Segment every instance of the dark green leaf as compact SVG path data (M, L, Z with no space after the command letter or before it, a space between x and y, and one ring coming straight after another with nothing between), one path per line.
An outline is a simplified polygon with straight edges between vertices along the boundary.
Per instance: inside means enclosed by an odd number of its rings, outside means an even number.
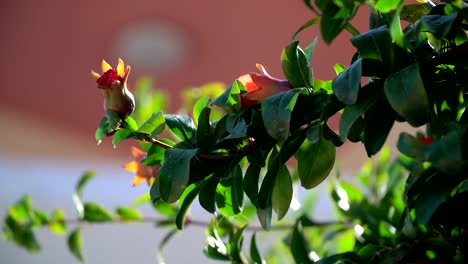
M307 241L304 236L304 231L303 233L302 225L298 222L296 224L292 234L290 245L290 249L293 257L296 263L308 264L312 264L313 262L309 257L310 250L308 247L309 243Z
M166 121L167 126L169 127L173 134L177 136L179 139L184 141L191 142L192 139L196 132L196 129L193 121L189 116L185 115L171 115L166 114L164 117Z
M228 247L228 251L231 257L233 262L238 263L243 263L245 262L241 252L242 251L243 237L244 239L243 233L247 225L244 225L244 226L240 228L231 236L230 237Z
M131 208L120 207L116 209L117 216L118 215L122 221L138 221L143 219L143 216L137 209Z
M103 222L112 221L113 219L112 215L99 205L95 203L85 203L84 206L84 212L83 219L90 222Z
M121 141L126 139L132 136L133 134L133 132L129 129L123 128L125 129L118 130L114 135L112 139L112 143L114 146Z
M16 221L11 215L8 215L4 221L3 234L5 239L9 240L13 240L17 245L22 247L31 252L38 252L41 248L35 236L33 231L32 226L26 224L21 222Z
M145 134L152 135L150 136L155 137L157 136L164 130L165 126L165 120L164 115L160 112L158 112L153 114L150 118L143 123L138 130L138 132Z
M319 24L321 21L321 17L316 17L309 20L300 27L292 36L293 41L295 38L296 40L297 35L304 30L313 25Z
M66 228L65 215L63 211L59 209L55 209L50 217L49 228L53 233L61 235L65 233L66 232Z
M209 118L210 118L211 108L207 107L206 107L202 109L198 119L197 140L197 144L199 148L203 151L203 150L208 149L214 144L213 138L213 134L214 132L211 126Z
M294 156L298 162L298 169L299 177L301 181L301 185L307 189L313 188L319 184L325 179L326 179L334 165L336 152L334 144L330 141L326 139L321 134L319 141L313 145L308 141L304 141L301 147Z
M239 80L235 80L232 84L227 90L213 101L213 104L219 106L224 109L228 112L235 112L239 111L241 107L240 102L240 97L241 93L246 92L247 90L245 86Z
M427 6L428 5L414 4L407 4L409 5L404 5L402 10L400 14L401 20L408 21L406 22L414 23L420 19L424 16L428 14L430 10Z
M250 249L250 256L253 262L256 263L262 264L266 264L266 262L262 255L261 254L258 248L256 240L256 233L254 233L251 238Z
M340 74L333 80L332 87L334 93L341 102L348 105L355 103L358 97L359 89L361 84L362 68L362 59L360 58L353 63L349 68Z
M245 193L249 198L251 202L254 206L258 208L259 207L258 202L258 198L259 182L261 167L255 163L250 163L249 167L247 169L244 177L243 188Z
M202 183L194 183L185 188L184 192L180 198L179 202L180 206L180 210L177 214L175 222L178 229L181 230L183 229L185 222L185 218L188 211L192 203L195 199L196 198L205 182L200 182Z
M303 89L294 89L269 97L267 97L262 103L262 115L264 123L265 128L270 136L277 140L282 141L286 140L289 136L290 123L291 119L291 114L294 107L296 103L298 97L301 92L306 91Z
M122 121L118 113L110 109L107 109L106 111L106 115L108 119L108 133L111 133L118 129L122 123Z
M257 215L260 223L263 229L267 231L271 229L272 212L271 199L270 200L269 204L266 205L265 208L257 208Z
M397 147L400 152L405 155L416 159L420 161L422 161L425 159L424 154L425 150L425 146L418 139L411 135L405 132L402 132L399 136L398 142L397 143Z
M284 49L281 56L282 69L286 77L293 88L304 87L313 87L313 81L311 69L310 62L307 58L304 52L299 46L299 41L294 41Z
M463 140L464 129L454 129L447 134L447 135L440 139L426 146L425 157L426 160L430 161L433 166L446 173L455 174L461 171L464 166L468 163L463 157Z
M391 108L386 101L380 101L373 105L366 113L364 119L364 143L367 154L370 157L378 152L384 145L396 118L395 112Z
M374 82L365 86L360 90L358 99L355 104L346 106L343 111L340 122L340 138L343 142L347 137L349 132L352 126L360 116L364 114L380 97L383 93L383 88L381 82Z
M161 186L160 185L160 178L159 175L153 183L150 189L150 194L151 200L154 204L155 203L161 199L161 195L160 190Z
M456 19L458 15L458 13L452 13L454 14L446 15L427 15L421 18L421 21L424 27L436 37L436 38L441 39L445 37L450 31L454 22Z
M390 104L395 111L406 119L409 124L415 127L425 124L429 119L429 104L425 88L421 78L419 64L413 64L390 76L385 80L384 87L385 94Z
M181 196L189 181L190 167L190 161L197 153L198 149L182 149L173 148L166 150L163 164L162 165L157 174L160 181L160 186L159 191L163 200L169 203L175 202ZM151 193L152 200L154 196Z
M199 195L199 202L202 207L208 212L214 214L216 210L216 201L215 199L217 186L220 180L216 177L211 176L204 186L202 188Z
M354 252L347 252L343 253L337 254L323 258L316 262L314 263L317 264L327 264L346 263L360 263L360 257Z
M290 206L293 194L293 189L292 180L291 176L287 167L283 165L280 168L277 175L272 194L272 206L278 216L278 220L281 220L286 214Z
M390 31L387 27L381 26L355 37L351 39L352 44L356 47L358 51L360 56L364 59L374 59L379 60L385 63L389 66L393 65L393 60L394 54L392 40L391 36Z
M231 171L230 176L226 179L221 180L217 187L216 203L221 213L225 216L231 216L236 215L241 212L243 205L243 199L242 176L242 171L240 166L235 166L233 170Z
M346 26L351 19L354 15L356 10L355 8L344 7L340 7L331 1L327 1L325 8L321 8L322 10L322 20L320 24L321 26L321 33L324 40L327 44L330 44Z
M68 237L67 243L69 251L81 262L84 262L84 257L81 250L82 246L82 242L81 229L77 228L73 231L72 231Z

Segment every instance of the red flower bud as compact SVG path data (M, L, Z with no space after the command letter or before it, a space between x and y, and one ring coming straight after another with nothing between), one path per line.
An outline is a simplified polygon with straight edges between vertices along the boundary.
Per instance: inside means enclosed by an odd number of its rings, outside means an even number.
M434 140L430 137L423 137L419 138L419 141L424 144L431 144L433 141Z
M292 88L292 87L288 81L275 78L269 75L265 69L260 63L256 65L261 72L260 74L256 73L251 73L240 76L238 79L247 89L247 93L241 95L241 109L244 110L258 103L262 102L265 98L288 90Z

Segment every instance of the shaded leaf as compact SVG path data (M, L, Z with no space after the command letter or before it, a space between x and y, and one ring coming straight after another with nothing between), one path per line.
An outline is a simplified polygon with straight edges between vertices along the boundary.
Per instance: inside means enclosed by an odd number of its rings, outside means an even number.
M175 221L176 225L179 230L182 230L184 226L185 222L186 215L192 203L200 192L202 186L204 185L205 181L202 182L190 184L187 188L185 188L184 192L180 198L179 202L180 206L180 210L177 214Z
M199 196L199 202L202 207L208 212L213 214L216 210L216 198L215 200L217 186L220 180L216 177L211 176L204 186L202 186Z
M283 165L279 169L273 189L272 196L272 206L278 216L278 220L281 220L286 214L290 206L293 194L293 189L292 180L291 176L287 167Z
M193 121L189 116L185 115L173 115L165 114L164 116L167 126L170 128L171 132L181 140L188 142L193 142L191 141L196 132L196 129Z
M266 262L262 255L261 254L258 248L256 240L256 233L254 233L251 238L250 249L250 256L253 262L256 263L262 264L266 264Z
M281 56L281 62L283 71L286 77L293 88L304 87L313 87L313 81L311 69L310 62L307 58L304 52L299 46L299 41L294 41L283 50Z
M244 191L247 196L250 200L253 205L258 208L259 207L258 202L259 181L260 175L261 167L255 163L252 162L247 169L244 177L243 186Z
M341 102L348 105L355 103L358 97L359 89L361 84L362 68L362 59L360 58L353 63L349 68L340 74L333 80L332 87L334 93Z
M150 135L153 137L156 137L164 130L165 126L165 120L164 115L160 112L156 112L158 113L155 113L141 125L137 132Z
M231 216L236 215L241 212L243 205L243 197L242 176L242 172L240 166L235 166L233 170L230 172L230 176L228 178L221 180L217 187L216 194L216 203L221 213L225 216Z
M295 226L292 235L290 245L290 249L293 257L296 263L311 264L314 262L309 258L309 254L310 250L308 247L309 243L307 241L304 236L304 231L303 233L302 225L298 222Z
M72 231L68 237L67 242L68 248L71 253L81 262L84 262L84 257L81 249L82 247L82 242L81 229L77 228L73 231Z

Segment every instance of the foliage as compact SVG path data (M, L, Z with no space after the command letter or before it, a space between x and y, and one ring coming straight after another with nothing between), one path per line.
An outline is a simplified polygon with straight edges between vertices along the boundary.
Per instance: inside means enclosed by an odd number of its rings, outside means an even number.
M468 250L468 219L462 213L468 197L467 149L468 115L465 111L467 106L468 46L466 33L467 1L456 0L433 3L406 4L402 1L317 1L304 0L305 4L317 15L298 29L293 38L312 25L319 24L323 40L329 44L344 29L354 34L350 41L357 50L348 67L337 65L338 76L330 82L316 79L310 64L316 41L303 50L295 39L281 52L281 64L286 80L279 80L268 75L261 65L262 74L250 74L251 82L239 79L216 98L204 97L200 89L195 93L199 98L192 99L193 114L164 114L157 103L160 97L150 95L149 89L137 89L135 117L113 113L110 108L96 131L96 140L112 137L112 145L127 139L136 139L147 154L140 162L146 166L160 166L148 196L142 201L151 203L164 219L155 222L170 229L161 244L161 249L176 231L195 223L188 215L188 210L197 197L199 204L214 217L207 225L205 253L207 257L239 263L254 262L339 263L464 263ZM67 220L61 211L56 211L50 216L33 208L29 197L25 196L9 210L4 222L4 237L33 252L40 249L33 230L48 225L54 232L65 233ZM357 177L360 185L329 176L335 163L335 152L346 140L362 143L369 157L380 153L376 162L366 162ZM295 186L300 185L305 189L313 189L328 177L329 193L338 214L334 222L318 222L313 219L311 203L304 202L298 211L291 212ZM74 196L79 222L147 221L135 208L119 208L114 215L95 203L84 203L81 197L82 188L92 176L85 174L78 184ZM400 153L393 162L384 146L394 122L405 122L414 127L425 126L425 133L411 134L401 132L397 145ZM360 34L350 23L358 9L364 6L370 9L369 31ZM258 233L273 230L284 240L271 246L271 250L261 252ZM78 228L69 233L68 243L71 252L82 261L81 238ZM340 115L339 134L329 128L328 121L334 115ZM251 233L249 250L242 245L247 231ZM246 96L256 93L256 101L246 106ZM255 212L261 227L255 225ZM273 222L273 210L279 220Z

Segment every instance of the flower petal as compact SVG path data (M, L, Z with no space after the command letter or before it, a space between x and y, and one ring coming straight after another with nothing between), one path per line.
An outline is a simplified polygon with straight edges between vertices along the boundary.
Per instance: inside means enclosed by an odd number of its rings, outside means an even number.
M130 161L132 162L129 162L123 165L123 168L131 172L132 172L136 173L141 165L139 162L135 161Z
M135 175L134 179L133 177L132 185L133 187L138 185L142 183L146 180L146 178L138 175Z
M101 75L97 73L92 70L91 72L91 76L95 79L97 80L98 79L102 76Z
M137 161L141 161L147 154L139 149L133 146L132 147L131 149L132 155Z
M118 60L118 64L116 68L118 75L122 77L125 75L124 66L124 62L120 57Z
M102 72L104 73L113 68L104 60L102 62Z
M251 74L245 74L241 76L237 79L246 87L248 93L255 90L259 88L258 87L253 81L250 75Z

